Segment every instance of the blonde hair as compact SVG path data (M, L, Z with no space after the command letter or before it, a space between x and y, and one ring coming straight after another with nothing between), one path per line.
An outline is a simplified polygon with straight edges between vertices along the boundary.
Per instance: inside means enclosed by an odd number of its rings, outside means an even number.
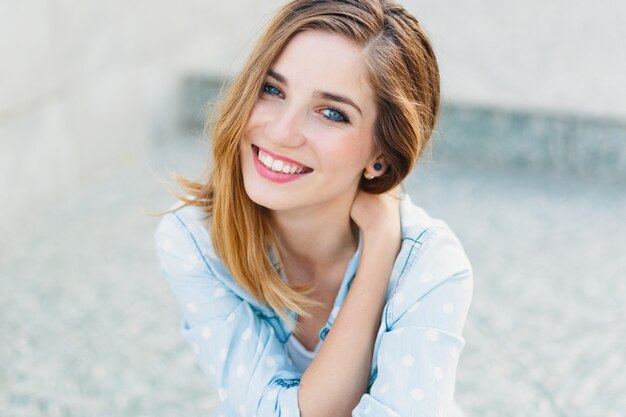
M388 0L294 0L283 7L276 15L252 52L247 62L224 96L212 132L213 168L206 182L194 182L179 178L182 189L192 197L178 196L187 205L201 206L207 213L211 236L215 250L238 284L262 303L269 305L292 328L298 325L288 315L289 309L305 317L310 317L309 308L320 305L309 296L311 287L288 285L279 273L282 265L274 234L268 220L267 210L251 201L245 190L241 170L239 147L248 120L270 68L292 37L303 31L318 30L345 36L363 49L367 62L369 81L376 96L377 113L374 144L390 165L383 175L371 180L361 180L360 189L373 193L383 193L398 185L410 172L430 137L438 116L440 99L438 66L430 44L418 21L400 5ZM272 252L279 266L277 271L272 262Z

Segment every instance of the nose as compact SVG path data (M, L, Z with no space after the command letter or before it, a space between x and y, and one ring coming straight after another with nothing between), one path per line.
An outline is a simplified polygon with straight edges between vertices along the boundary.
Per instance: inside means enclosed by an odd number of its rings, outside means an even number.
M266 120L265 129L265 135L272 143L278 147L297 147L303 144L305 140L305 136L303 131L304 117L304 112L294 106L283 106L275 112Z

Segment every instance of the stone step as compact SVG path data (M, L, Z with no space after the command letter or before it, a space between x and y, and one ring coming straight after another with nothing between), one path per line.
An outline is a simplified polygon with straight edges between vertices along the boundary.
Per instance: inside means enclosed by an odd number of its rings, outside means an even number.
M523 172L530 171L539 174L605 183L626 183L626 122L618 120L601 119L568 115L556 115L452 104L446 104L443 109L437 131L433 138L433 161L493 169Z

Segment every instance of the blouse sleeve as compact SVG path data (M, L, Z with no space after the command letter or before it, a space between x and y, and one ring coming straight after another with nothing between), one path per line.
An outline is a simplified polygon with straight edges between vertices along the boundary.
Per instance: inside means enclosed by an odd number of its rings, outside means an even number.
M472 296L473 275L470 264L457 238L450 230L429 230L425 239L405 240L410 246L409 254L400 264L402 272L391 290L391 298L386 306L383 317L386 329L381 339L377 357L377 375L374 383L353 411L352 416L447 416L452 406L458 359L465 342L461 334Z
M186 340L196 353L199 366L216 386L220 402L228 402L229 408L241 415L276 416L299 416L297 393L301 375L288 359L283 346L277 338L274 328L254 311L249 303L236 295L232 290L216 277L188 226L175 211L165 216L161 221L155 235L156 246L163 276L168 282L181 309L182 317L181 331Z

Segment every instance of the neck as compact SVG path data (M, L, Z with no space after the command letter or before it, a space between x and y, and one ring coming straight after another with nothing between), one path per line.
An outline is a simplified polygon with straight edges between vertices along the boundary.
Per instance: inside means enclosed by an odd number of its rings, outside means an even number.
M329 209L309 208L302 208L295 211L271 211L271 220L277 239L278 246L286 271L299 276L294 281L307 281L321 279L326 276L326 271L336 268L343 269L347 261L351 258L358 246L358 227L351 221L350 212L351 205L345 205Z

